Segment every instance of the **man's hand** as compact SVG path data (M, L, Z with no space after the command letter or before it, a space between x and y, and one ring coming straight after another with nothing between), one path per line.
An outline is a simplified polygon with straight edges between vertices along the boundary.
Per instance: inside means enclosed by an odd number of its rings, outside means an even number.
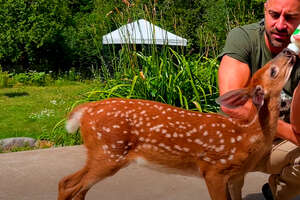
M293 96L291 107L291 111L290 118L292 128L295 133L300 135L300 83L298 83L298 85L295 90Z

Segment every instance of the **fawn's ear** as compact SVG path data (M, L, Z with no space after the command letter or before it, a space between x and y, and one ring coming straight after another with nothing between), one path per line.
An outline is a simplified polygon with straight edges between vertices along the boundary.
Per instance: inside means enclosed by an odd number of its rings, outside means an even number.
M252 94L252 101L255 106L259 109L264 103L264 93L265 95L263 87L260 85L258 85L253 89Z
M232 109L232 108L236 108L243 105L251 98L253 103L257 108L258 110L264 103L264 91L262 86L258 85L252 90L252 91L249 95L249 90L245 88L241 89L233 90L228 92L216 99L216 102L222 106Z
M216 102L222 106L232 109L230 108L236 108L245 104L251 97L248 90L244 88L243 89L239 89L233 90L228 92L216 99Z

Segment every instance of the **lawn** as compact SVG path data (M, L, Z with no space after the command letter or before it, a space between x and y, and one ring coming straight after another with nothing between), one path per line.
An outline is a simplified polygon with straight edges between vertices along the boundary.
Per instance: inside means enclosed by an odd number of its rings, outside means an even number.
M76 102L82 99L85 93L96 87L96 84L92 84L74 83L75 84L64 86L51 86L43 87L27 86L21 87L0 89L0 139L12 137L32 137L37 139L42 135L47 135L52 132L52 130L56 124L66 117L67 113Z

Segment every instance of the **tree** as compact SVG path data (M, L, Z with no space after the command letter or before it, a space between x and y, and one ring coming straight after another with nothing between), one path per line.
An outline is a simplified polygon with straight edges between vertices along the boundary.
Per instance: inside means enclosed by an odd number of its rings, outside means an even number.
M10 66L15 66L15 71L21 71L31 69L36 69L42 66L45 66L52 62L47 56L51 52L57 50L54 44L58 44L60 34L67 22L69 16L69 12L67 7L65 1L61 0L0 0L1 4L0 9L0 63L5 70Z

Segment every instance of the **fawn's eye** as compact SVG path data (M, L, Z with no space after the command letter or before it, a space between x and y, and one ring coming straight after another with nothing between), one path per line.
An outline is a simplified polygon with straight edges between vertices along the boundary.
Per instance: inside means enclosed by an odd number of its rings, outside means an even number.
M271 79L272 78L276 78L278 74L279 70L278 67L271 67L270 72Z

